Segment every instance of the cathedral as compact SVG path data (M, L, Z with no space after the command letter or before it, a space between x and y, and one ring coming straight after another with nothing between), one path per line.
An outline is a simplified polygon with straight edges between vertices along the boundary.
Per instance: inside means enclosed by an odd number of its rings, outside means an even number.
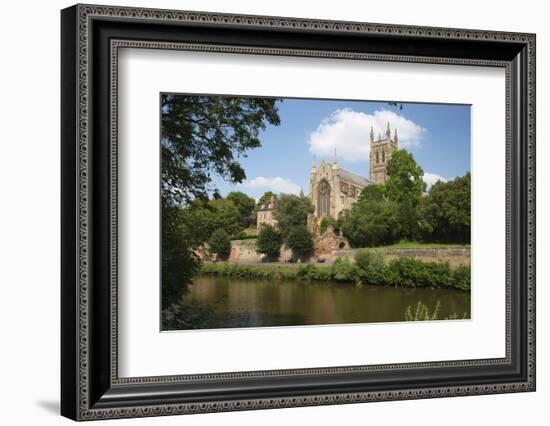
M398 137L396 129L392 140L391 135L390 124L388 123L385 139L379 136L376 140L372 126L370 133L370 163L369 178L358 175L342 168L338 164L335 151L332 164L323 159L318 169L314 160L311 171L309 196L315 209L314 216L318 219L329 216L337 219L342 216L344 210L351 208L352 204L358 199L362 189L371 184L383 183L386 178L386 170L387 164L393 152L398 149Z

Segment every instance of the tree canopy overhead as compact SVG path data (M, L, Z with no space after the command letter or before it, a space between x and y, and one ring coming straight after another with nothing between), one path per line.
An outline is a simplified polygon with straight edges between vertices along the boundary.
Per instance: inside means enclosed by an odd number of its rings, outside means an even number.
M246 151L262 146L258 135L268 124L279 125L280 121L277 105L278 99L270 98L253 98L162 94L161 99L162 195L163 204L180 204L196 198L206 198L209 191L218 192L212 185L212 177L216 175L231 183L241 183L246 177L245 172L239 163L238 158L246 156Z

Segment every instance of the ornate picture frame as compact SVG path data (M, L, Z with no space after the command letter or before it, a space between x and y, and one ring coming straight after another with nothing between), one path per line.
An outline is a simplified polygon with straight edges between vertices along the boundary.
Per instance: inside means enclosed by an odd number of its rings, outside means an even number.
M85 420L257 409L532 391L535 387L535 35L518 33L238 15L87 5L77 5L61 11L62 90L61 152L62 164L62 266L61 299L62 341L61 414L75 420ZM124 47L173 50L187 50L302 57L500 67L506 71L506 208L506 356L502 358L373 365L331 366L319 368L144 377L118 377L117 274L118 245L117 188L117 89L120 77L117 73L118 50Z

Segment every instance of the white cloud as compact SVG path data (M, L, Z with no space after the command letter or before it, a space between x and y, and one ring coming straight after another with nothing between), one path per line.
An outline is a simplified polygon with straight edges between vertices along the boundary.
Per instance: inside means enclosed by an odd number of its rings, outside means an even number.
M447 182L447 179L440 175L434 173L424 172L424 176L423 179L427 186L427 190L431 190L429 189L438 181Z
M247 180L240 185L247 188L256 189L261 189L265 191L271 191L275 193L299 194L300 190L300 186L296 184L290 180L279 176L275 177L260 177L262 176L249 180Z
M398 143L401 148L409 148L413 146L419 146L426 130L412 121L389 110L380 110L370 114L354 111L350 109L338 109L324 119L317 129L310 134L308 141L310 152L320 157L331 157L336 147L338 158L353 162L369 160L370 146L370 131L372 125L376 140L380 132L380 136L385 137L388 121L390 125L393 139L394 129L398 130Z

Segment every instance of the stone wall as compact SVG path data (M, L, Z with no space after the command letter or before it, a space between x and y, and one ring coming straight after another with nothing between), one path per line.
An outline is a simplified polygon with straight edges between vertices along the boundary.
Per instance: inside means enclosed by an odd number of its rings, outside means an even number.
M231 252L228 260L233 262L252 263L256 263L262 261L263 255L256 252L256 239L246 239L244 240L231 240ZM280 261L284 261L288 259L292 256L292 252L283 243L280 253Z
M388 262L393 259L404 256L411 256L423 261L430 262L439 262L443 263L448 262L451 267L462 265L470 265L470 248L462 248L391 248L383 249L385 262ZM347 257L352 259L357 251L357 249L350 250L341 250L335 253L335 256Z
M470 265L470 248L424 248L420 249L406 248L390 248L383 249L385 261L388 262L393 259L404 256L411 256L423 261L449 263L451 267L455 267L459 265ZM315 239L314 244L314 252L311 261L315 262L319 259L323 259L326 263L331 263L338 257L346 257L353 261L354 256L358 249L350 249L349 244L345 238L334 234L333 230L327 230L324 235ZM231 252L228 260L233 262L252 263L257 263L262 261L262 255L256 252L255 247L257 239L231 240ZM281 248L279 261L284 262L292 257L292 252L284 244Z

